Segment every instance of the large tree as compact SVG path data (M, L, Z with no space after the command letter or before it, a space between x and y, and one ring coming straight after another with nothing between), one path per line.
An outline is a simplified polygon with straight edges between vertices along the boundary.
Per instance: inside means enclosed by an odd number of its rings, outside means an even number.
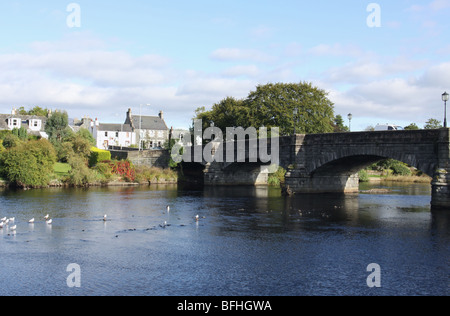
M49 139L52 141L56 141L61 142L64 138L70 134L68 126L68 116L67 112L54 112L51 116L47 121L45 128L45 132L49 135Z
M281 83L261 85L257 86L255 91L251 91L246 99L240 100L229 97L213 105L211 111L204 111L204 108L200 108L196 113L196 118L203 120L204 128L213 123L218 127L225 131L226 127L242 127L247 128L251 126L256 128L265 127L280 127L280 135L288 135L293 133L295 127L296 132L301 133L322 133L333 132L334 120L333 104L327 97L327 93L323 90L313 86L311 83L301 82L299 83Z

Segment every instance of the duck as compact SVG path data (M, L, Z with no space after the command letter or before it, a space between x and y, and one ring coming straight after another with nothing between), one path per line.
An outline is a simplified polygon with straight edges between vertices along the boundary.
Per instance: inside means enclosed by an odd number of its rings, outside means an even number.
M44 215L44 219L47 220L48 220L50 216L49 215L48 213L45 217Z
M45 222L50 225L52 224L52 219L50 219Z
M196 221L199 221L199 215L196 215L195 218Z
M29 220L29 221L27 222L31 224L35 222L35 218L33 218Z
M107 220L107 215L105 214L103 218L103 221L106 222Z
M170 207L169 204L166 208L167 212L170 212Z

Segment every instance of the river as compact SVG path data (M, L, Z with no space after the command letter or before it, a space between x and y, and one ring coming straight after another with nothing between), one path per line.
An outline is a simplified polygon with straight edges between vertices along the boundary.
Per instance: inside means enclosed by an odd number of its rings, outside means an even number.
M52 189L21 191L6 190L0 192L0 216L15 217L16 231L11 231L12 224L0 230L0 295L79 295L264 296L332 295L449 295L450 230L449 226L450 212L430 212L430 186L422 184L379 184L361 186L363 190L382 187L391 190L385 194L335 195L303 195L290 198L281 196L278 189L263 187L184 188L177 186L163 186L120 188ZM367 279L380 281L379 287L368 287ZM366 270L371 263L377 263L379 270ZM44 219L47 213L54 222L50 226ZM67 269L70 264L76 264L77 270ZM27 223L30 218L35 218L35 224ZM70 280L80 281L75 286ZM102 221L105 213L108 221Z

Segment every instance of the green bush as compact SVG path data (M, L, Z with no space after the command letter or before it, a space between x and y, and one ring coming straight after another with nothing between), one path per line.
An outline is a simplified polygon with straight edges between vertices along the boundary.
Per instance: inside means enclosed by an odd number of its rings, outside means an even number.
M269 174L268 180L268 184L271 186L280 186L283 182L284 184L286 171L284 168L280 167L278 167L278 170L274 173Z
M393 163L390 168L393 170L393 174L396 175L398 175L407 176L412 174L411 170L407 166L407 165L401 162L395 162L397 163Z
M42 139L37 141L29 141L25 143L22 143L3 152L1 156L1 167L3 176L14 185L21 187L39 187L49 185L50 177L53 173L53 166L56 161L56 154L54 148L47 140Z
M105 161L110 161L111 159L111 152L104 150L99 149L94 147L91 147L91 153L89 157L89 166L92 167L96 165L100 162Z
M93 182L95 177L91 169L87 166L86 161L83 157L77 155L73 155L69 157L68 162L72 168L69 172L68 180L69 184L76 186L85 186Z
M360 171L359 172L359 181L362 182L368 182L369 180L369 175L367 171L366 170L362 170Z
M105 163L101 162L99 164L98 162L94 169L95 170L102 176L104 177L104 179L108 180L112 177L112 173L113 174L111 165L109 163Z

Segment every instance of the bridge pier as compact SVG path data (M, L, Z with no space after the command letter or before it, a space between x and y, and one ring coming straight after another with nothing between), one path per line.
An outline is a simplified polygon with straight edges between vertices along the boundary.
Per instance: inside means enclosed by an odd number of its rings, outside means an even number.
M437 170L433 179L432 184L432 199L431 204L434 209L443 209L450 210L450 169L446 168L444 169L442 168Z
M289 194L293 194L298 193L305 194L328 193L343 193L350 194L359 192L359 177L358 173L354 174L320 175L315 176L302 172L291 170L286 175L285 182L285 186Z
M263 168L258 164L246 163L236 163L227 168L223 168L223 163L213 162L215 163L207 163L204 170L204 184L209 186L224 185L267 185L268 181L268 170Z
M431 204L434 209L441 209L450 210L450 128L444 128L440 130L437 146L438 167L435 171L433 178L432 185L432 199Z

